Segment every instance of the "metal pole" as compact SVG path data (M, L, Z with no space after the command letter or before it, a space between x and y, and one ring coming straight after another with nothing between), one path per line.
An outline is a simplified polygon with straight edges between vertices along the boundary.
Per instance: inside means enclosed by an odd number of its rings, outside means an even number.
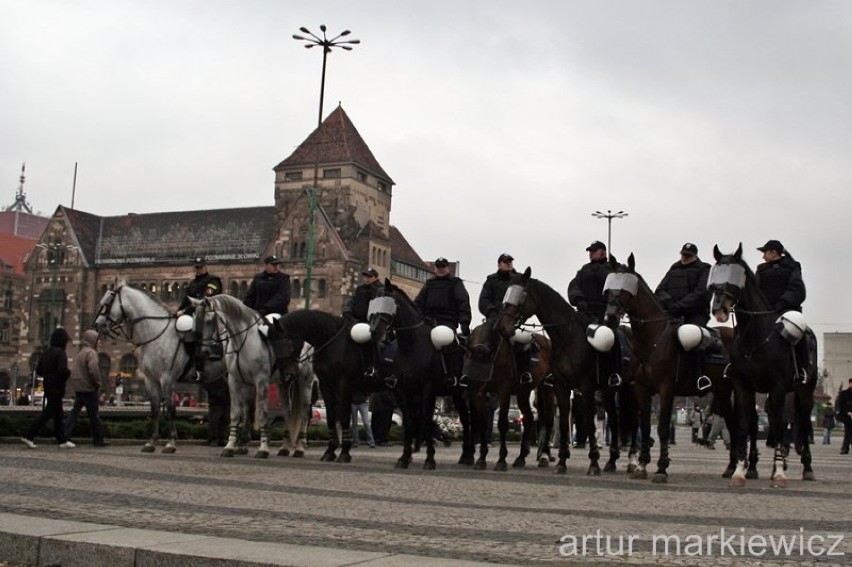
M609 209L607 209L606 213L599 211L592 212L592 216L598 218L603 218L607 219L608 223L607 250L609 255L612 252L611 247L611 231L612 219L617 218L623 218L629 215L628 213L622 210L614 213Z

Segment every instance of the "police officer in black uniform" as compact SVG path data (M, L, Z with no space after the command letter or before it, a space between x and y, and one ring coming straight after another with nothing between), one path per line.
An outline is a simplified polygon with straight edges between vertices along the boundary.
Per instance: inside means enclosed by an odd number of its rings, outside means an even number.
M279 266L281 262L275 255L264 258L265 269L254 277L243 301L245 305L255 310L262 316L272 313L283 314L287 313L290 300L290 276L280 271Z
M517 273L514 269L513 264L513 257L507 253L503 253L498 258L498 268L496 272L488 275L481 291L478 302L479 311L484 315L486 319L491 319L498 316L502 308L502 303L509 285L510 279Z
M434 320L436 324L446 326L454 330L460 327L460 340L466 340L470 335L470 326L472 318L469 296L462 280L450 273L449 262L445 257L439 257L434 264L434 276L426 281L425 285L420 291L414 301L418 310L423 316ZM448 370L450 377L457 377L461 376L463 361L463 351L460 349L447 356Z
M789 310L802 311L802 304L806 298L806 289L803 281L800 262L795 261L779 240L768 240L764 246L757 248L763 255L764 262L758 265L755 272L758 287L775 311L780 315ZM797 343L795 351L800 373L804 381L807 375L806 370L810 363L810 351L815 350L816 340L811 329L808 329L805 337Z
M709 319L709 305L711 292L707 288L710 265L700 260L697 245L687 242L681 247L680 260L672 265L654 292L669 316L675 318L682 318L683 323L705 327ZM702 354L696 350L685 354L686 375L696 377L699 390L707 389L712 385L709 379L701 371Z
M344 318L356 322L368 322L368 312L370 301L377 296L383 293L384 285L379 279L378 271L372 267L362 272L363 282L357 286L354 292L345 305L342 313ZM363 348L362 355L365 360L364 365L366 369L364 376L372 379L376 374L376 346L373 341L369 341Z
M197 299L217 295L222 292L222 282L220 278L209 274L204 258L198 257L193 260L195 276L188 285L178 310L174 313L176 318L182 315L192 315L195 310L189 298ZM184 340L184 347L193 361L196 372L196 380L204 380L204 366L205 358L201 353L200 344L196 341Z

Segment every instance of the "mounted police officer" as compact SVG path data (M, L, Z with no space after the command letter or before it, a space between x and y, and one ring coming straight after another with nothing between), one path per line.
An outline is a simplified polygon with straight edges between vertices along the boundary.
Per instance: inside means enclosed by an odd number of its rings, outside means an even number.
M501 311L502 306L511 278L517 273L513 266L513 257L507 253L501 253L497 261L497 271L487 276L479 297L478 304L479 311L486 317L487 322L493 323ZM520 375L520 383L527 384L532 382L531 368L532 364L532 350L537 344L533 341L525 345L515 345L514 351Z
M220 278L209 274L204 258L198 257L193 260L195 275L188 285L178 310L174 314L176 318L185 315L192 315L195 310L189 298L200 299L220 294L222 290L222 282ZM201 353L200 344L196 341L184 340L184 346L194 365L196 372L196 380L204 380L204 357Z
M758 265L755 271L757 285L773 309L780 315L789 310L802 312L802 304L806 298L806 290L802 275L800 262L795 261L779 240L768 240L764 246L756 248L763 253L764 262ZM810 363L810 351L815 350L816 340L810 327L805 336L805 340L801 340L796 344L795 353L803 379L806 379L806 369Z
M363 282L358 285L344 307L342 314L345 319L364 323L368 322L368 312L370 301L384 292L384 285L379 279L378 271L372 267L362 272ZM368 369L364 373L366 377L371 378L376 375L375 361L376 357L376 346L370 341L364 345L364 357L370 360L363 365Z
M703 327L707 325L710 315L710 300L711 292L706 288L711 265L700 260L697 245L687 242L681 248L679 261L672 264L654 292L669 316L673 318L681 318L684 324L691 324ZM711 386L710 379L702 374L701 367L703 354L697 350L685 353L686 374L691 377L697 377L699 390L706 389Z
M459 338L464 342L470 335L470 326L472 318L469 296L462 280L452 275L449 266L449 261L443 257L438 257L434 263L434 276L428 279L414 301L418 310L423 316L434 320L436 324L446 326L455 331L460 326ZM463 361L463 351L459 349L447 357L449 377L460 377Z
M584 324L602 323L607 307L607 301L604 292L606 278L611 272L607 259L607 248L605 244L599 241L594 241L586 249L589 255L589 262L583 265L569 284L567 292L569 301L585 318ZM621 340L620 333L616 333L617 339L613 348L607 353L601 353L600 359L602 374L608 376L609 384L613 386L620 384L622 371L621 358Z
M257 311L262 317L272 313L283 314L287 313L290 300L290 276L280 271L279 266L281 262L275 255L264 258L265 269L253 278L243 302L247 306Z

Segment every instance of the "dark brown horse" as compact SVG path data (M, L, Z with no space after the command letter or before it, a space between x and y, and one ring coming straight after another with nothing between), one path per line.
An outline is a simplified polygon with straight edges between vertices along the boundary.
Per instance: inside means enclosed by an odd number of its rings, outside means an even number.
M554 378L554 391L559 409L560 448L554 473L563 474L567 471L566 462L570 455L569 448L570 393L574 388L581 392L590 409L584 413L583 428L588 432L595 432L595 411L591 401L597 398L596 393L605 389L598 378L598 365L597 354L586 338L586 325L562 296L546 284L530 277L531 269L527 268L524 273L513 276L497 325L503 335L509 337L514 335L516 326L535 314L549 335L552 344L551 367ZM599 464L600 452L595 435L589 435L589 454L590 464L586 474L598 475L602 472ZM615 471L614 459L618 458L619 450L618 436L614 435L611 441L610 458L606 470ZM617 415L616 407L608 407L607 411L614 419Z
M789 442L784 434L786 426L783 409L786 395L792 392L794 397L793 428L803 467L803 480L814 480L809 442L812 431L810 416L814 403L813 395L817 379L815 340L806 334L801 340L812 341L813 354L803 376L797 372L794 348L781 333L778 325L779 315L758 288L754 274L742 258L742 243L733 254L723 255L716 246L713 253L717 263L711 270L707 286L713 291L712 310L715 319L726 322L733 312L735 319L735 338L731 350L733 382L737 427L731 430L737 466L731 481L731 486L744 486L746 482L745 463L747 432L743 424L755 409L755 392L768 393L767 413L769 418L769 437L776 442L771 480L772 487L785 487Z
M486 409L488 394L498 397L499 403L498 429L500 438L499 458L493 470L506 471L508 450L506 444L508 428L508 412L511 396L515 396L523 417L522 428L523 433L519 455L513 463L513 468L523 468L535 436L534 425L535 421L530 402L530 395L534 388L541 387L545 378L550 372L550 341L542 335L520 331L511 339L505 338L494 326L493 321L488 321L472 330L465 359L464 374L467 378L474 440L480 441L480 454L475 464L477 470L485 469L488 450L488 440L485 432L488 426L489 413ZM534 341L538 348L539 362L531 367L532 380L526 384L521 382L514 343Z
M638 466L632 478L647 478L646 467L650 460L651 397L659 393L660 410L657 430L660 442L660 453L657 470L652 477L653 482L664 483L668 478L671 417L674 397L704 395L699 391L695 377L685 375L684 352L677 337L680 320L669 316L644 279L635 270L635 259L631 253L626 266L619 264L612 255L609 260L611 272L606 285L607 305L606 322L612 325L618 324L624 314L628 314L633 332L633 357L631 363L631 375L635 382L642 442ZM711 390L714 396L714 409L733 427L731 401L732 388L731 381L724 378L725 363L704 364L704 372L711 380ZM721 328L723 343L730 344L732 333L729 328ZM731 458L724 476L730 476L734 469L733 452ZM754 462L758 458L755 449Z

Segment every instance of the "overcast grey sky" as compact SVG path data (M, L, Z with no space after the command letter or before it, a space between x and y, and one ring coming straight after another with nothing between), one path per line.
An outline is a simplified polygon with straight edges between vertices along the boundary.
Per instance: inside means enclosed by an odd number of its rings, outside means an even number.
M847 255L852 178L852 3L841 1L451 1L411 2L366 0L330 2L240 1L0 1L0 186L3 206L12 203L22 160L27 162L27 196L36 209L50 214L59 203L70 205L74 162L79 162L76 208L100 215L273 204L273 166L288 155L316 126L322 52L305 49L290 37L302 26L351 31L362 43L351 52L335 51L328 60L325 116L340 102L395 183L392 220L426 260L442 255L458 259L474 303L486 274L494 270L499 252L513 253L519 269L531 264L535 276L561 291L587 258L585 247L594 239L606 240L606 222L590 216L596 209L628 210L628 218L613 221L613 251L620 260L634 251L639 271L655 286L686 240L698 244L702 258L711 262L713 243L730 252L742 241L753 268L761 259L755 248L771 238L780 239L801 263L809 293L804 312L817 331L852 331L852 263Z

